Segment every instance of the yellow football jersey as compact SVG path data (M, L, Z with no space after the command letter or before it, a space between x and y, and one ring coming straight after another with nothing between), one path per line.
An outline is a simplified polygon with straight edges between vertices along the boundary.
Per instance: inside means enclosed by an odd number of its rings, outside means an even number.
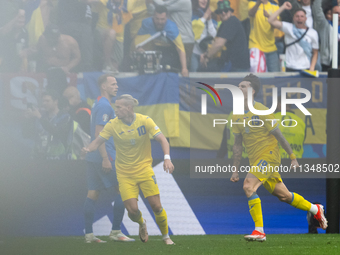
M269 119L274 120L275 118L273 114L267 115L266 116L253 114L253 113L249 111L243 115L233 115L232 122L232 130L234 134L241 134L243 138L243 143L246 148L248 155L250 165L254 164L256 160L265 155L272 156L273 161L280 162L280 155L279 151L278 142L274 136L270 132L278 128L278 121L268 121ZM254 102L254 108L258 110L267 110L269 109L259 102ZM243 124L234 124L237 122Z
M155 137L162 132L150 117L136 113L134 122L130 125L123 123L120 119L116 118L109 121L99 135L103 138L107 140L112 136L113 138L116 150L116 159L115 164L117 173L117 177L130 177L141 174L145 168L152 165L152 161L150 136Z

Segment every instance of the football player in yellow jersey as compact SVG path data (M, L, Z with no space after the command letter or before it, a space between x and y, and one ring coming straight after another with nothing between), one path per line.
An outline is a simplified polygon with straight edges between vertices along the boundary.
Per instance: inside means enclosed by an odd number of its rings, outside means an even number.
M235 136L235 140L233 148L234 162L237 171L232 174L231 181L235 182L239 181L239 177L238 172L242 155L242 140L247 152L251 169L247 174L243 184L243 188L248 200L249 210L255 225L255 229L251 235L244 236L246 240L266 241L266 236L263 229L263 219L262 214L261 201L256 192L258 188L262 185L273 195L277 197L280 201L285 202L301 210L310 211L319 222L322 229L327 229L327 221L324 215L323 205L313 205L297 193L290 192L284 184L279 173L274 171L270 171L269 166L275 167L281 164L278 142L291 158L291 167L298 167L299 165L294 154L289 144L282 134L275 121L264 121L267 119L275 119L274 115L264 116L259 116L250 112L247 103L247 92L248 88L252 87L252 101L255 109L260 110L265 110L269 109L260 103L254 101L254 98L259 90L261 85L258 77L250 73L238 86L244 94L244 102L246 114L242 115L234 115L232 129ZM241 124L234 124L237 122Z
M167 214L161 204L157 182L152 167L151 144L149 135L153 136L154 139L160 143L164 154L164 170L169 173L173 172L174 168L169 155L170 150L169 143L151 118L142 114L134 113L134 106L138 106L138 101L130 95L125 94L117 98L115 105L116 107L115 112L117 117L109 121L99 135L87 148L82 148L85 153L97 150L97 148L112 136L113 138L116 150L116 159L115 163L120 192L129 216L131 220L139 224L139 234L142 242L146 242L148 238L146 223L142 216L141 212L139 211L137 202L140 188L147 199L155 215L156 222L161 230L165 244L172 245L175 243L169 238L168 231Z

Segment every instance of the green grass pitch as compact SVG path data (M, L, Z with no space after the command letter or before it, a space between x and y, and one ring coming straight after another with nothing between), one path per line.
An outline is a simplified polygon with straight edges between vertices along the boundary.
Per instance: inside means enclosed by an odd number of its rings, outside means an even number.
M107 237L101 237L108 243L98 244L85 244L83 237L17 237L9 238L7 237L0 239L0 255L78 255L117 255L122 254L126 255L135 254L141 255L160 254L184 254L189 255L208 254L253 255L251 254L267 255L294 254L301 255L308 254L327 255L340 254L340 234L296 234L290 235L286 234L284 235L267 235L267 241L262 243L245 241L241 235L216 235L194 236L173 236L173 241L177 244L174 246L168 246L164 245L160 236L150 237L148 243L142 243L138 237L134 237L137 241L128 243L122 243L109 241Z

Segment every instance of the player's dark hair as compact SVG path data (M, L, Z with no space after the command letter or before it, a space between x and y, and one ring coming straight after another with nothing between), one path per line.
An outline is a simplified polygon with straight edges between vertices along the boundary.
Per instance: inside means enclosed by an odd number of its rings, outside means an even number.
M162 14L160 13L164 13L168 14L168 11L166 7L164 6L156 5L155 8L155 13Z
M102 85L102 84L106 82L108 77L111 77L116 78L111 74L105 74L101 75L98 79L98 82L97 83L99 87L99 89Z
M306 14L304 15L307 15L306 11L302 8L299 8L295 9L293 13L293 18L297 12L302 11Z
M252 74L250 74L243 78L243 81L247 81L250 82L250 86L255 90L255 92L254 96L255 98L260 89L261 85L260 79L255 75L251 73Z

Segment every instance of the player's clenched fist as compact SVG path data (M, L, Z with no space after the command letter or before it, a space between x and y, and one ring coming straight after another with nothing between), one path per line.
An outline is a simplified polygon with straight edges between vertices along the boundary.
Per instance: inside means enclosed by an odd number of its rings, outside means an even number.
M81 155L83 156L90 152L90 151L87 147L83 147L81 151Z
M294 158L291 162L291 167L294 169L299 167L298 161L295 159Z
M239 174L236 172L234 172L231 177L230 180L230 181L234 182L238 182L239 180Z

